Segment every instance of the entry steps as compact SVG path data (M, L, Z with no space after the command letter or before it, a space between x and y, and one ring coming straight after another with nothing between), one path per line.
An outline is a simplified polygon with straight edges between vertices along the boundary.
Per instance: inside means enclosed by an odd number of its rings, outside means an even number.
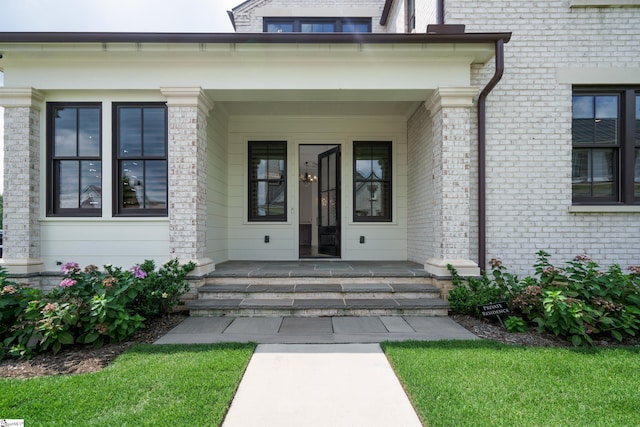
M440 298L440 290L432 284L431 277L379 277L373 278L323 277L279 277L259 278L209 277L205 284L197 289L197 299L188 302L187 306L192 316L281 317L366 316L448 316L449 303Z

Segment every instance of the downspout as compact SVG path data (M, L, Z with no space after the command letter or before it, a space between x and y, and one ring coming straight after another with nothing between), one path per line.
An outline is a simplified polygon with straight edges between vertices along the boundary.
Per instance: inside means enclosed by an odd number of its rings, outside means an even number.
M445 24L444 19L445 0L438 0L436 3L436 24L442 25Z
M486 169L486 99L489 94L501 79L504 71L504 40L498 39L495 43L495 71L493 76L481 92L478 98L477 116L478 122L478 231L478 265L481 271L485 271L486 267Z

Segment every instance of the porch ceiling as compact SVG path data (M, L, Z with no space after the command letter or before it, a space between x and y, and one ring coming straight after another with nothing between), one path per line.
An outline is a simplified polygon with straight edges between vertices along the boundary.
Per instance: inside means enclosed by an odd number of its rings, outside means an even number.
M207 95L220 106L220 102L230 115L280 115L367 116L396 115L407 116L414 112L419 104L429 97L432 90L426 89L419 90L284 90L276 91L272 90L244 91L240 90L230 91L210 90L206 91Z

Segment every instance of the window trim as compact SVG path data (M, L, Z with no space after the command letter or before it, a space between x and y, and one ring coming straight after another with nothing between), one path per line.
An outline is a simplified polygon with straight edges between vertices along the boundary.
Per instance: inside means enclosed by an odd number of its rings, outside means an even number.
M342 27L346 24L366 24L369 29L365 32L361 32L357 34L364 34L372 32L372 18L356 17L263 17L263 32L268 33L268 25L274 23L291 23L293 28L292 33L301 33L302 24L313 23L333 23L335 31L332 33L343 33ZM304 32L308 35L313 33Z
M247 221L252 223L263 222L288 222L288 145L287 141L281 140L252 140L247 142ZM252 146L259 144L281 144L284 148L284 169L282 179L284 183L284 193L283 214L265 217L261 216L257 216L253 214L253 200L251 191L254 180L252 180ZM279 181L271 179L256 179L256 181Z
M113 189L112 193L113 217L168 217L169 195L169 167L168 138L168 109L166 103L162 102L113 102L112 107L112 180ZM118 112L121 107L138 107L142 108L149 107L157 108L162 107L164 111L165 126L163 131L164 133L164 156L142 156L129 158L125 157L120 157L119 151L119 131ZM164 160L167 165L166 175L167 179L166 185L167 191L165 198L165 208L152 208L123 209L121 204L123 195L119 185L120 171L120 161L128 159L145 161L150 160Z
M617 150L615 157L617 170L614 182L614 197L572 196L572 205L576 206L623 205L640 205L640 197L636 197L634 193L634 169L636 142L636 122L635 118L636 96L640 96L640 86L610 86L573 86L572 96L589 95L596 96L617 95L619 99L619 118L618 128L619 140L617 146L610 145L600 147L596 144L580 144L576 145L573 141L573 130L572 134L572 152L577 148L613 148Z
M54 168L54 162L59 161L60 158L66 158L79 161L88 160L99 160L101 164L101 191L104 183L103 140L103 120L102 113L103 107L101 102L47 102L46 107L46 217L101 217L104 204L104 198L102 198L101 208L62 208L56 209L55 205L59 197L60 188L56 179L56 168ZM98 108L99 112L99 121L100 133L99 152L99 156L55 156L55 121L54 112L57 107L78 108Z
M352 217L354 223L386 223L393 222L393 141L353 141L353 155L352 184L353 190ZM388 178L379 180L388 184L388 205L387 210L388 214L385 216L365 216L357 215L357 193L358 183L371 182L366 180L357 180L356 167L357 158L356 151L358 145L378 145L387 148L389 165L387 174ZM376 200L382 198L382 188L376 190L377 194Z

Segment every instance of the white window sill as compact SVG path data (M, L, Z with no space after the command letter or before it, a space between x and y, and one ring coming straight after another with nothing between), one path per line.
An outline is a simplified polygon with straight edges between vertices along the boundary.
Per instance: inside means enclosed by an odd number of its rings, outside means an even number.
M576 205L574 206L570 206L568 210L569 213L640 213L640 205L629 205L625 206L617 205Z
M615 7L640 7L640 0L570 0L569 4L570 8L592 8Z

